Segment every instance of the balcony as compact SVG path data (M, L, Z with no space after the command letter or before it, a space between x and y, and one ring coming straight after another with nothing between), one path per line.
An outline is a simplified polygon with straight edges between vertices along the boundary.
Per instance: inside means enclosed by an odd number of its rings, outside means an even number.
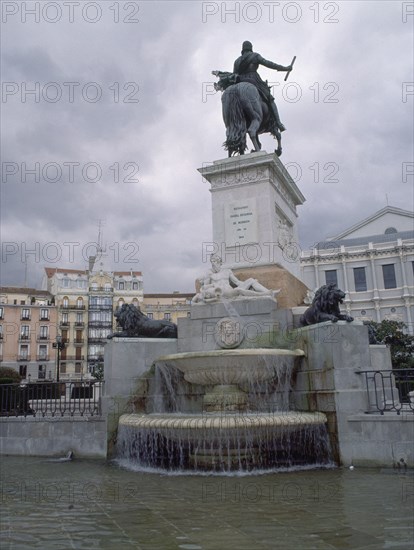
M83 361L85 357L84 355L76 356L78 355L66 355L65 357L61 357L60 359L62 362L69 361Z
M50 360L50 356L48 355L41 354L36 356L36 361L41 361L46 362Z
M0 333L0 340L4 339L3 338L3 334Z
M19 337L19 341L29 341L30 339L30 335L26 334L21 334Z
M108 321L100 321L94 320L96 321L89 321L88 324L89 327L108 328L112 328L112 320Z
M88 362L103 362L104 360L104 356L101 354L91 354L87 356L88 360Z
M145 310L146 313L151 312L167 312L186 311L190 311L190 304L178 303L173 303L171 304L159 305L151 304L147 304L144 306L142 306L143 311Z
M89 292L95 293L93 292L106 293L113 293L114 290L113 287L109 287L107 288L100 286L100 287L93 288L95 287L89 287Z
M61 304L59 307L60 310L79 310L79 311L87 309L85 308L87 307L83 304Z
M30 362L31 360L31 356L26 354L20 354L18 355L17 356L17 361Z
M31 316L23 316L23 314L20 318L20 320L26 321L30 321L31 320Z
M37 341L48 341L50 340L50 336L48 335L38 335L37 337Z
M50 317L39 317L39 320L42 321L50 321Z
M81 328L85 326L85 324L82 320L82 322L75 322L74 325L76 327L81 327Z
M70 326L70 322L66 321L60 321L59 326L64 327L68 327Z
M95 311L110 310L112 311L113 309L113 305L111 304L93 304L93 303L89 305L89 311Z
M85 340L82 338L76 338L73 343L76 345L80 345L84 344Z

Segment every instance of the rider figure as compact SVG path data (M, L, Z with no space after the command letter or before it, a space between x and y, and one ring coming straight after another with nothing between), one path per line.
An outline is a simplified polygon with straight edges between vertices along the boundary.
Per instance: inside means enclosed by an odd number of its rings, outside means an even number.
M293 69L291 65L286 67L272 62L265 59L259 54L253 51L253 47L250 41L244 41L242 47L242 55L235 61L233 71L237 76L237 81L242 82L249 82L255 85L263 99L268 104L275 119L277 128L282 132L286 129L280 120L278 110L273 97L270 92L270 88L261 78L257 71L259 65L279 71L289 71Z

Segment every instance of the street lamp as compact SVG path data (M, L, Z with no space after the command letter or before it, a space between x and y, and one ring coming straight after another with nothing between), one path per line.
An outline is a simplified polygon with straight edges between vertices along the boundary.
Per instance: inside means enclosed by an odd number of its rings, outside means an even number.
M56 338L56 342L52 343L53 348L57 349L57 370L56 381L59 382L60 368L60 352L64 349L66 345L64 341L62 340L62 336L57 334Z

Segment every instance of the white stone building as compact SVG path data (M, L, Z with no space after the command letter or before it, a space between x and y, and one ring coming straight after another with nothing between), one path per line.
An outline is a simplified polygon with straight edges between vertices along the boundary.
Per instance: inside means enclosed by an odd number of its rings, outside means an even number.
M311 250L303 251L301 255L301 273L303 282L312 290L333 281L347 294L343 308L355 318L361 320L372 320L378 322L387 319L402 321L408 325L410 333L414 333L414 212L388 206L340 233L321 242Z

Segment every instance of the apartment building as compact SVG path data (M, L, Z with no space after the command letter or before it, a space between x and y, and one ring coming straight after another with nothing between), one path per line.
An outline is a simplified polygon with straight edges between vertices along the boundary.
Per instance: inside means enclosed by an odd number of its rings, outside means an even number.
M155 294L145 294L143 300L142 307L142 311L150 318L157 320L165 319L177 323L177 319L180 317L186 317L190 315L191 300L195 294L195 290L193 293L182 293L178 292Z
M315 248L303 252L301 258L301 272L304 283L312 290L328 283L336 283L346 294L344 307L350 315L359 320L372 320L378 322L387 319L402 321L408 325L409 331L413 334L414 310L414 212L387 206L337 235L319 243Z
M46 283L48 290L55 298L58 314L58 325L65 347L61 352L60 369L61 379L76 379L90 376L94 369L103 364L104 348L108 336L116 325L114 315L115 309L124 303L133 303L138 306L143 301L143 282L141 272L106 271L101 264L98 269L94 271L91 263L91 270L82 270L59 268L45 268L46 276Z
M1 366L10 367L19 372L23 379L31 381L53 379L56 375L56 359L55 350L52 345L55 340L58 328L57 323L57 310L53 296L49 292L31 288L9 287L0 287L0 356Z

